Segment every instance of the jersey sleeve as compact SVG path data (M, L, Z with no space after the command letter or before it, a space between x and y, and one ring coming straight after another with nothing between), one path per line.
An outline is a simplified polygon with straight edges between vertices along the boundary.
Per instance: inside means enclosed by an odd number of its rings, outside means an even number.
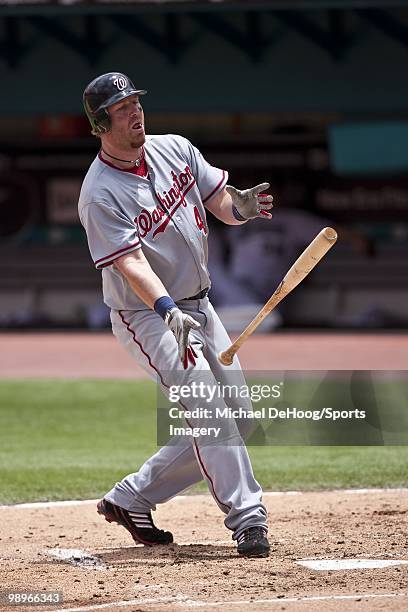
M183 139L186 145L192 173L196 180L203 204L205 205L208 201L224 188L228 180L228 172L213 166L207 162L199 150L187 140Z
M86 231L89 249L96 268L101 269L110 265L119 257L141 247L141 245L136 225L120 211L105 203L101 202L91 202L84 207L81 211L80 216L81 221Z

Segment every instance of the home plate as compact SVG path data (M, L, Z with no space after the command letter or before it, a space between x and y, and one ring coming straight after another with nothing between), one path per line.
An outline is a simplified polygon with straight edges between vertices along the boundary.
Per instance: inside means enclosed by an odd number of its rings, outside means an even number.
M103 564L99 558L91 555L85 551L78 549L72 549L54 548L49 550L43 551L48 555L65 562L82 567L91 568L96 568L100 569L103 568Z
M399 565L403 565L408 564L408 560L386 559L388 560L374 559L305 559L295 562L298 564L313 570L322 571L330 571L337 570L341 571L345 570L370 569L384 568Z

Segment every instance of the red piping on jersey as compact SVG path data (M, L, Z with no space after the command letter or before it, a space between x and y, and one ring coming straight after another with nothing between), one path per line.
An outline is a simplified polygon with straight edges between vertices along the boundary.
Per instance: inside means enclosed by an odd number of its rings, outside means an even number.
M104 261L105 260L109 260L113 257L119 254L140 244L140 240L137 240L136 242L115 252L96 261L95 262L95 266L96 264L97 268L99 263ZM111 263L112 262L108 261L99 266L100 267L105 267Z
M170 388L164 381L158 368L153 364L149 355L143 348L142 344L137 340L134 330L130 326L130 325L125 319L123 315L121 310L117 311L123 323L131 334L134 341L148 360L150 366L158 375L163 386L168 389ZM210 482L213 493L215 498L220 505L230 509L232 507L220 501L215 491L214 483L207 471L204 464L200 454L199 449L194 438L193 442L196 450L197 457L203 471ZM183 409L186 410L188 409L180 402L179 402ZM185 419L188 425L191 427L189 420Z
M219 188L222 184L225 178L225 172L223 169L222 173L222 177L220 181L210 194L203 198L202 201L204 203L214 195L214 194Z

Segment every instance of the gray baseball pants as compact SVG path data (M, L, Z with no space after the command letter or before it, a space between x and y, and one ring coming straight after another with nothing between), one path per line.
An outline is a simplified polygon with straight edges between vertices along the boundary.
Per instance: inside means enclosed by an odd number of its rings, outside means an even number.
M128 475L105 495L105 499L126 509L138 512L148 512L155 509L156 504L162 503L179 494L204 478L215 501L225 515L224 523L233 533L233 539L237 539L241 532L250 526L261 526L267 529L267 513L262 501L262 490L254 476L247 450L242 438L251 426L247 419L239 420L216 421L221 427L221 441L198 437L192 437L165 445L141 466L137 472ZM119 342L160 386L166 394L171 385L190 385L201 380L224 384L245 385L245 380L238 360L235 356L233 365L227 368L218 361L217 354L231 343L226 331L208 299L204 298L199 300L184 300L176 304L186 313L194 317L201 325L200 329L190 332L197 359L196 366L184 370L178 356L177 345L174 337L161 318L153 310L111 312L112 330ZM241 406L248 410L253 409L249 399L226 399L229 408L235 409ZM181 401L184 410L193 410L202 404L202 400L191 397ZM200 426L204 424L202 420L189 419L188 425ZM216 406L220 406L224 400L217 399Z

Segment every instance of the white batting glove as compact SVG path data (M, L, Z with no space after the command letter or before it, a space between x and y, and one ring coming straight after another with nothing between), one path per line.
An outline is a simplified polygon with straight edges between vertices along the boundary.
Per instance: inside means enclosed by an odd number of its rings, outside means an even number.
M230 185L226 185L225 189L232 198L232 203L242 220L247 220L255 218L262 218L269 219L273 216L268 212L273 206L273 196L261 192L270 188L270 183L262 183L252 188L244 190L239 190ZM233 215L235 216L239 219L238 215Z
M166 313L164 321L173 333L176 339L178 347L178 351L180 359L183 364L184 369L187 369L189 361L195 367L197 355L189 342L189 333L191 329L197 329L201 327L199 323L192 317L184 313L178 308L173 308Z

